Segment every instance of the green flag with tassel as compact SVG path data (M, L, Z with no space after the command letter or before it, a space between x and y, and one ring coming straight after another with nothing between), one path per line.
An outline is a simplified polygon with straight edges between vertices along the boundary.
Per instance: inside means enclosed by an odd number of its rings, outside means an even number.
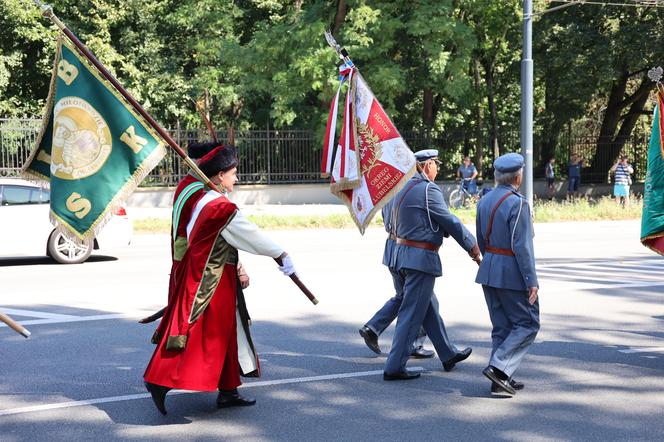
M641 242L647 247L664 256L664 111L664 91L658 83L657 103L655 109L654 119L649 146L647 172L645 184L641 231Z
M51 199L50 216L56 228L81 240L94 236L112 216L113 210L121 204L165 154L165 142L134 108L79 50L67 37L62 35L58 42L50 89L41 129L35 148L23 168L23 176L50 181Z

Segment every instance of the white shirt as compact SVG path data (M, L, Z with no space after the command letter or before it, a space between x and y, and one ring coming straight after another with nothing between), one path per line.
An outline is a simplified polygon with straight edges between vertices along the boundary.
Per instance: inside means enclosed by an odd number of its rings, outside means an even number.
M275 243L254 224L249 221L238 209L234 217L221 233L221 235L232 247L249 253L277 258L284 252L284 249ZM192 216L187 226L187 234L188 240L201 210L208 204L222 195L210 189L197 203L192 213Z

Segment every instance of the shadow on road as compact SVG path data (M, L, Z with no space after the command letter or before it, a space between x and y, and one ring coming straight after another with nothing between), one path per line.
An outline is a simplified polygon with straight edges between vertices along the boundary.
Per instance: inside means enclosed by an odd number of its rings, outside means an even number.
M67 264L61 264L47 256L42 257L12 257L8 258L6 257L0 258L0 267L15 266L47 265L69 265ZM99 262L114 261L119 259L116 257L101 255L92 255L82 264Z

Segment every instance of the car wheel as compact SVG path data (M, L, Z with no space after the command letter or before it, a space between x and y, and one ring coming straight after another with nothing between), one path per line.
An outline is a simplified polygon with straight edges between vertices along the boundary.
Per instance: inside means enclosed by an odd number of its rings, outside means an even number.
M74 264L81 263L88 259L92 252L94 244L93 239L89 238L84 241L74 241L68 238L58 231L53 231L50 236L47 245L47 252L53 259L62 264Z

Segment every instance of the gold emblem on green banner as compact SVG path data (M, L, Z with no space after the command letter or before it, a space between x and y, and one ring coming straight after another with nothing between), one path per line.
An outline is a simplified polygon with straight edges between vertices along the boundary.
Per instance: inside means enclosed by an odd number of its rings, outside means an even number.
M51 174L63 179L77 179L89 176L97 172L104 164L111 152L112 146L111 134L107 124L97 110L84 100L77 97L65 97L57 102L54 107L54 131L51 155Z
M51 201L50 219L60 230L82 240L96 235L111 217L114 209L120 205L165 154L163 140L119 92L67 38L61 37L57 50L45 115L36 147L24 167L24 174L34 178L50 181Z

